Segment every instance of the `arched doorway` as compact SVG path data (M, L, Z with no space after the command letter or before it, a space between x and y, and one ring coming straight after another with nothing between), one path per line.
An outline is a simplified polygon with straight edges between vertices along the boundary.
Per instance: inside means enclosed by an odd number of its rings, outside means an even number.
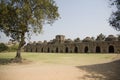
M47 51L49 54L50 50L49 47L48 47Z
M68 53L68 47L66 47L65 52Z
M54 53L54 50L52 50L52 53Z
M58 48L56 48L56 53L58 53Z
M74 50L75 53L78 53L78 47L75 47Z
M100 47L98 45L96 48L96 53L100 53L101 51Z
M88 53L88 49L87 45L84 49L84 52L87 53Z
M110 45L112 46L109 46L109 50L108 48L109 53L114 53L114 46Z
M30 52L32 52L32 48L31 47Z
M37 47L35 51L36 52L38 52Z
M42 47L41 52L44 52L43 48Z
M60 53L63 53L65 51L61 50Z

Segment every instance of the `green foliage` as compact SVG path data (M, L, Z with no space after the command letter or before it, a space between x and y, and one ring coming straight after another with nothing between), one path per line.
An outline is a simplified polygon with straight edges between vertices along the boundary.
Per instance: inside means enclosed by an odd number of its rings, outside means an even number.
M105 35L103 35L102 33L98 35L96 39L96 41L104 41L105 39Z
M120 35L118 35L118 41L120 41Z
M53 0L0 0L0 18L1 16L0 21L0 31L4 32L7 36L9 36L18 41L20 41L21 38L24 33L28 33L29 36L32 33L30 32L35 33L40 33L42 29L43 25L44 24L46 23L51 24L56 20L57 20L59 16L58 12L58 8Z
M14 52L17 51L18 47L18 44L8 46L3 43L0 43L0 52L4 51L8 52L6 51L10 52Z
M0 52L7 50L8 48L4 43L0 43Z
M9 46L7 51L9 52L13 52L17 51L18 47L18 44L14 45Z
M111 5L116 7L116 11L114 11L109 19L109 21L110 25L118 31L120 31L120 0L109 0L111 1Z
M25 42L25 38L31 36L31 34L36 33L36 34L41 32L42 28L44 24L51 24L56 20L59 18L58 7L57 8L56 4L54 0L0 0L0 31L6 34L6 36L9 36L14 40L19 42L19 46L17 50L17 55L15 56L21 58L20 54L22 46L24 46ZM28 36L25 36L26 35Z

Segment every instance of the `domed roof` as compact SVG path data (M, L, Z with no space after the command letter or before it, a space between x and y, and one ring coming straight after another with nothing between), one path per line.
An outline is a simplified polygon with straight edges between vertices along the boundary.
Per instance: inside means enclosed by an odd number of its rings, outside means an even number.
M117 37L114 36L114 35L110 35L104 40L107 41L117 41Z
M83 42L90 42L94 40L89 37L85 37L87 38L83 39Z
M71 43L74 42L70 39L67 39L66 38L65 43Z
M77 38L73 41L76 42L80 42L80 38Z

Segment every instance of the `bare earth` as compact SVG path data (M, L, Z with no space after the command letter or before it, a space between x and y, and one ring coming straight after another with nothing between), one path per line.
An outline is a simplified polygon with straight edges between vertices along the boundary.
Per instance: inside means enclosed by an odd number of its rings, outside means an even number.
M112 62L100 64L89 65L79 66L71 65L55 64L42 64L38 63L22 64L12 64L5 66L7 65L0 66L0 80L120 80L119 73L120 75L120 60L117 60Z
M100 57L100 58L98 57L93 59L93 58L94 57L90 58L90 54L87 61L87 58L84 59L80 58L80 60L78 59L74 59L77 57L68 57L67 56L65 60L63 56L61 59L61 61L57 61L52 63L52 59L50 63L49 61L51 60L49 58L47 61L41 60L43 59L33 62L24 61L24 63L12 63L4 65L1 63L7 59L0 59L0 80L120 80L120 55L118 55L111 60L111 58L109 59L110 55L109 57L104 57L107 59L103 60L101 60L104 58ZM45 59L48 59L44 56L46 55L43 55ZM101 59L97 61L97 58ZM56 60L58 59L53 59L53 61ZM54 58L53 56L50 57Z
M6 68L8 69L5 68L0 71L0 80L79 80L78 78L82 76L86 73L85 71L78 69L77 68L73 66L61 65L45 65L35 64L31 64L29 65L11 65L8 67Z

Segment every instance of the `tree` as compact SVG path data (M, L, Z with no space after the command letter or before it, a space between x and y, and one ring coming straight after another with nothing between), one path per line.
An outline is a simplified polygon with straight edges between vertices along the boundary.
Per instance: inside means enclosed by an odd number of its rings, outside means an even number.
M31 36L32 33L40 33L44 24L51 24L56 20L59 18L58 8L55 2L56 1L50 0L0 0L0 31L2 32L13 39L14 40L19 42L19 44L16 55L15 59L21 59L19 60L23 59L21 57L21 49L24 45L25 43L25 39L27 35L27 37Z
M102 33L98 35L96 39L96 41L104 41L105 39L105 35L103 35Z
M4 51L8 49L8 45L7 47L4 43L0 43L0 52Z
M109 0L111 1L111 5L115 6L116 10L113 12L112 13L111 18L110 16L109 21L110 25L118 31L120 31L120 0Z
M118 41L120 41L120 35L118 35Z

